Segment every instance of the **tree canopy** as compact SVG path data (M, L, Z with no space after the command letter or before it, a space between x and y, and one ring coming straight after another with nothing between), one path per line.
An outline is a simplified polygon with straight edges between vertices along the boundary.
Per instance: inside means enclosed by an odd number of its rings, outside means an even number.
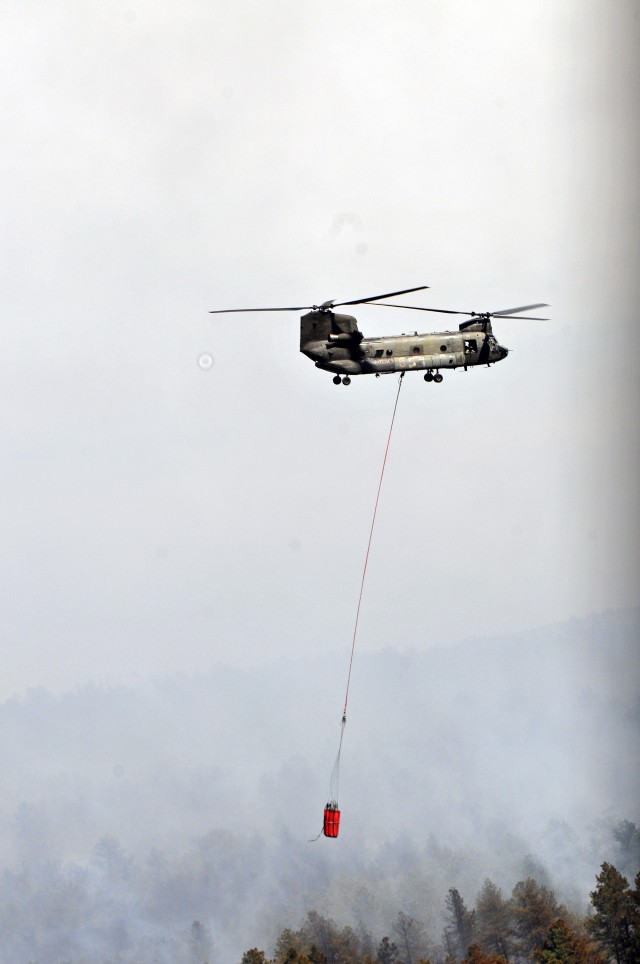
M597 885L591 896L594 913L584 918L574 916L558 901L552 889L530 877L516 883L508 901L490 879L485 880L477 896L475 907L467 907L457 887L450 888L443 902L445 925L440 946L431 941L424 921L401 910L386 933L378 936L361 927L358 932L348 926L344 927L315 911L309 911L299 930L284 929L277 940L273 958L254 948L245 953L240 964L511 964L606 964L613 959L618 964L640 964L640 872L636 878L634 889L629 887L627 879L610 864L604 863L596 879Z

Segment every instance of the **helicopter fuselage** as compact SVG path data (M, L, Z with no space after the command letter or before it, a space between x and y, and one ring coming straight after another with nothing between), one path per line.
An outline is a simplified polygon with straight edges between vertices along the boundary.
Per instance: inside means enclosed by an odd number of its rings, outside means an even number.
M316 367L340 375L380 374L418 370L431 371L492 364L505 358L509 351L499 344L492 332L490 322L486 320L467 325L458 332L417 333L365 339L358 329L355 317L324 310L311 312L301 318L301 352L315 362Z

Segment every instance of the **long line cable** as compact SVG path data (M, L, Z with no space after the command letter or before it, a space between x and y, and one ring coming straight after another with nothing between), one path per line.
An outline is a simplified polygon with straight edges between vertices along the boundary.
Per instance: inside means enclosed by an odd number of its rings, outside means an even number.
M404 372L399 375L398 387L381 470L376 496L364 563L356 611L346 688L344 705L341 723L339 747L330 782L330 799L338 801L339 779L339 768L342 744L347 717L347 709L354 655L365 582L381 491L396 415L404 374Z
M399 377L397 392L380 475L366 552L357 606L352 642L343 713L343 725L346 721L347 707L355 647L364 588L370 552L380 496L389 449L403 380L404 372L402 372Z

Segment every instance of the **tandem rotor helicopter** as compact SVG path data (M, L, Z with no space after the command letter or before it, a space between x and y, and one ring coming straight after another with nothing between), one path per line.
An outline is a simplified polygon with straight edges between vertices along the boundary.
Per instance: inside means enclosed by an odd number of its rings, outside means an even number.
M209 313L307 311L300 319L300 351L312 360L319 369L334 373L333 384L350 385L352 376L366 374L377 375L418 370L425 372L424 381L440 383L444 380L441 370L493 364L507 357L509 350L499 344L492 332L491 318L509 318L529 320L549 320L519 313L549 306L540 303L499 311L479 313L387 303L384 299L427 289L426 285L365 298L342 302L326 301L319 305L277 308L219 309ZM460 323L458 332L438 332L405 334L385 337L365 338L354 316L335 312L335 308L364 304L467 316L469 320Z

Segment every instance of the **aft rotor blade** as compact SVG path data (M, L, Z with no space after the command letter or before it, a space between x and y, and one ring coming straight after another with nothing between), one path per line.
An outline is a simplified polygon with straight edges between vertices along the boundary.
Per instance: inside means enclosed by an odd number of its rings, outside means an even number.
M537 303L501 311L497 311L490 313L494 316L505 316L515 314L521 312L549 306L547 303ZM549 320L547 319L539 319L542 320Z
M209 313L233 313L256 312L267 312L290 311L298 311L309 310L312 306L301 306L297 307L286 307L264 308L225 309L218 309L209 311Z
M461 314L471 316L480 313L458 311L446 309L437 309L426 307L416 306L412 306L401 304L393 304L382 302L375 302L376 305L398 308L403 308L411 310L417 310L440 313Z
M420 286L412 288L383 294L376 296L364 298L338 303L333 303L333 306L345 306L361 304L378 301L383 298L396 296L421 290L425 290L430 286Z
M550 320L547 318L543 318L536 316L515 315L511 312L547 306L542 304L525 306L519 309L511 309L510 311L492 312L470 312L445 309L437 309L419 306L411 306L400 304L395 304L380 302L374 304L390 307L441 313L464 315L468 317L475 318L505 317L507 319L511 318L529 320Z
M519 320L549 320L548 318L544 318L539 316L530 316L520 315L506 314L501 312L499 313L490 313L491 317L503 318L503 316L505 320L512 320L510 319Z

